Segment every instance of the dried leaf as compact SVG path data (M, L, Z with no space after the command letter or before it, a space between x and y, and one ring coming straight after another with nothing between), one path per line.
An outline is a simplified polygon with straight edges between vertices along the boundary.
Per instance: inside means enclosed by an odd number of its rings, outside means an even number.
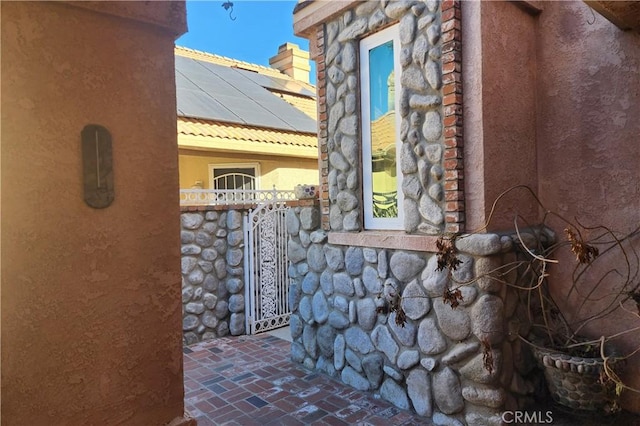
M390 302L389 310L396 313L395 320L396 325L400 326L404 328L406 321L406 315L404 311L401 306L400 298L396 297L395 299Z
M576 259L579 263L584 264L589 264L593 260L599 255L599 250L595 247L586 243L574 232L571 229L567 228L564 230L567 238L571 245L571 251L576 255Z
M489 374L492 374L494 370L494 361L493 352L491 346L487 340L482 340L481 343L482 347L483 361L483 366Z
M453 289L455 290L446 289L443 296L443 300L445 304L450 304L452 309L458 308L460 301L463 301L463 297L461 292L459 288Z
M454 242L455 238L444 239L441 235L436 242L437 254L437 271L442 271L443 269L456 270L458 266L462 261L458 259L456 255L456 251Z

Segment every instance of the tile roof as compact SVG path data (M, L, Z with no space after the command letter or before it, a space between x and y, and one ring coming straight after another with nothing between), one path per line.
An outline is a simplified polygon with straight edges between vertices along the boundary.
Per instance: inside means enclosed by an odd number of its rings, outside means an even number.
M304 134L279 130L216 122L183 117L178 117L178 148L185 150L200 150L256 154L260 155L279 156L314 159L318 157L317 136L313 134Z
M302 147L317 148L317 136L284 131L280 130L255 127L249 127L242 125L203 120L185 117L178 117L178 134L188 136L200 136L225 139L229 141L249 141L280 145L286 145Z

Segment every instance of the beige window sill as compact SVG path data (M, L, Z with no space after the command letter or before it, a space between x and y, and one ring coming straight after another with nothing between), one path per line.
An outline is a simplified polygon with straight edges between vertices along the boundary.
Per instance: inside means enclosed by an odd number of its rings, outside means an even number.
M362 247L381 248L428 252L437 252L436 243L438 236L420 235L413 235L407 234L401 231L365 231L357 233L339 232L328 232L328 242L335 245L356 246Z

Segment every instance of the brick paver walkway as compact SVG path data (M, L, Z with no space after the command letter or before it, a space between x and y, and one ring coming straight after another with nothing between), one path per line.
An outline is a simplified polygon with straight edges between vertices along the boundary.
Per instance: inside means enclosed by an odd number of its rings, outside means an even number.
M429 421L397 408L385 401L376 398L370 393L358 391L325 376L309 371L290 361L290 342L268 335L258 335L221 338L184 348L185 404L187 412L198 419L198 426L221 425L261 426L272 425L284 426L293 425L433 425Z
M266 335L230 337L217 339L184 348L185 408L189 414L197 419L199 426L238 425L242 426L337 425L434 425L430 421L399 409L367 392L358 391L324 375L309 371L289 360L290 342L265 334ZM601 417L594 413L576 413L558 406L545 405L529 411L553 411L553 426L640 426L640 417L626 413L608 417Z

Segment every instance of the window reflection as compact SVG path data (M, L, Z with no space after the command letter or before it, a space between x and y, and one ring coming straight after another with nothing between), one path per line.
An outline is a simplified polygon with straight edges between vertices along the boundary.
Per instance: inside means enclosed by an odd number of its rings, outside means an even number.
M398 218L397 176L396 171L396 136L395 113L395 85L393 40L369 50L370 90L370 114L372 173L371 177L373 197L373 214L374 218L389 217Z

